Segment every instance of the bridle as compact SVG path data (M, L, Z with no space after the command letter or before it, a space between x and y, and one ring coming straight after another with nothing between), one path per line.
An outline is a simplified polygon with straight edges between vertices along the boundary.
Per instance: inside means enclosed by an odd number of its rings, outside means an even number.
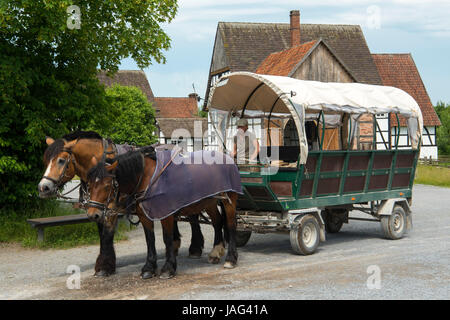
M84 206L86 209L90 207L96 208L102 211L102 219L111 215L111 213L116 213L118 212L114 209L109 207L110 204L113 199L117 199L119 192L119 184L118 184L116 176L114 174L106 176L107 177L112 177L111 184L111 185L109 189L109 193L107 198L106 203L104 203L96 201L90 199L89 186L88 187L87 197L85 201Z
M59 179L54 179L48 176L45 176L44 174L43 178L48 180L52 182L56 185L56 188L60 188L61 187L63 183L62 182L65 177L67 177L66 174L67 169L71 161L73 161L75 167L76 163L75 158L71 150L63 147L62 152L66 152L69 154L69 158L65 162L63 170L61 174L58 178Z
M113 170L113 174L106 175L105 178L110 177L112 178L108 196L105 203L92 200L90 198L89 185L88 188L88 192L87 193L88 197L84 204L85 208L93 207L98 209L102 211L102 219L118 213L120 212L115 208L119 208L123 210L122 206L125 206L125 211L127 211L128 220L135 225L139 224L139 220L137 223L133 222L130 218L131 210L128 209L140 200L145 191L137 192L138 189L141 184L143 177L145 174L145 162L144 155L142 154L143 171L139 178L138 182L135 187L133 191L131 192L123 203L119 203L120 190L118 181L114 171ZM114 200L116 202L114 208L109 208L110 203ZM103 160L102 165L106 164Z

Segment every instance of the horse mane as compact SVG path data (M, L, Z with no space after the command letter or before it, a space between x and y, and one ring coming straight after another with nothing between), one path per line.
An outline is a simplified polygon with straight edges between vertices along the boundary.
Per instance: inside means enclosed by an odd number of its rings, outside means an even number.
M76 130L78 131L73 131L65 135L61 139L56 139L54 143L47 147L44 153L44 157L43 158L44 164L47 164L52 158L61 153L66 142L72 141L76 139L98 139L102 140L101 135L96 132L92 131L84 131Z
M142 175L144 168L143 156L153 158L151 159L156 160L156 150L151 146L147 146L135 151L130 151L111 160L111 164L118 160L118 164L115 170L115 174L119 185L123 187L129 185L136 186L139 182L140 176ZM105 167L106 163L105 162L101 162L89 170L87 175L88 177L88 181L95 181L97 178L102 179L109 175Z

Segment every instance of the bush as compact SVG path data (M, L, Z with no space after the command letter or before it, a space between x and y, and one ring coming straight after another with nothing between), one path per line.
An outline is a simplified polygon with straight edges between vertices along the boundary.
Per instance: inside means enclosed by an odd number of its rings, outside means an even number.
M439 154L446 155L450 155L450 105L441 101L434 107L441 121L441 125L437 129L437 142Z
M131 56L141 70L155 61L163 64L166 60L162 51L170 48L170 38L159 25L171 22L177 11L177 0L157 1L150 0L134 1L77 1L70 0L48 1L22 0L0 0L0 7L0 209L19 208L38 204L37 184L44 170L41 160L45 147L45 136L59 137L73 130L83 130L95 123L96 127L106 132L111 117L106 100L105 91L97 79L97 68L114 72L118 69L121 60ZM81 15L74 15L70 5L75 5Z
M104 90L95 75L83 74L73 74L54 66L49 57L35 56L31 53L7 44L0 39L0 104L1 108L0 137L0 207L21 207L31 203L37 203L37 184L43 173L42 155L46 147L45 140L46 135L58 137L74 129L86 128L94 118L98 126L108 126L108 115L109 111Z
M106 89L106 93L109 105L111 110L114 114L114 119L111 124L106 130L101 127L94 127L94 130L100 132L103 136L111 138L116 143L123 143L134 144L138 146L144 146L157 142L155 120L155 112L150 102L148 102L147 98L140 89L136 87L122 86L118 84Z

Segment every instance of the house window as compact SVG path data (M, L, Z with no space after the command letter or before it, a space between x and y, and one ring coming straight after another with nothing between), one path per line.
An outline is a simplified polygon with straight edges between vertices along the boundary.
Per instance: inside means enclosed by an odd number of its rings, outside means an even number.
M220 72L211 75L210 87L214 87L220 79L223 76L230 73L230 70L226 70L221 72Z
M428 127L424 126L421 141L421 145L428 147L434 146L433 147L437 146L436 141L436 132L435 127ZM400 127L400 133L398 136L398 141L399 139L398 146L400 148L411 148L411 142L408 131L407 127ZM392 137L393 145L394 147L398 131L397 127L392 127Z
M217 127L218 123L217 115L215 113L209 112L208 113L208 135L205 147L205 149L210 150L215 150L215 151L219 150L219 144L220 142L215 130L214 127Z

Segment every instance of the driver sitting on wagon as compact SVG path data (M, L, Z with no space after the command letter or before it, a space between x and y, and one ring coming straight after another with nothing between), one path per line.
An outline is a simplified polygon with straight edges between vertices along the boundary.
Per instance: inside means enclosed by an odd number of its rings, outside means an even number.
M259 144L255 135L255 134L248 130L248 121L242 118L237 121L238 132L233 138L234 145L233 146L233 151L231 152L231 156L236 159L237 164L241 164L256 163L259 152Z

